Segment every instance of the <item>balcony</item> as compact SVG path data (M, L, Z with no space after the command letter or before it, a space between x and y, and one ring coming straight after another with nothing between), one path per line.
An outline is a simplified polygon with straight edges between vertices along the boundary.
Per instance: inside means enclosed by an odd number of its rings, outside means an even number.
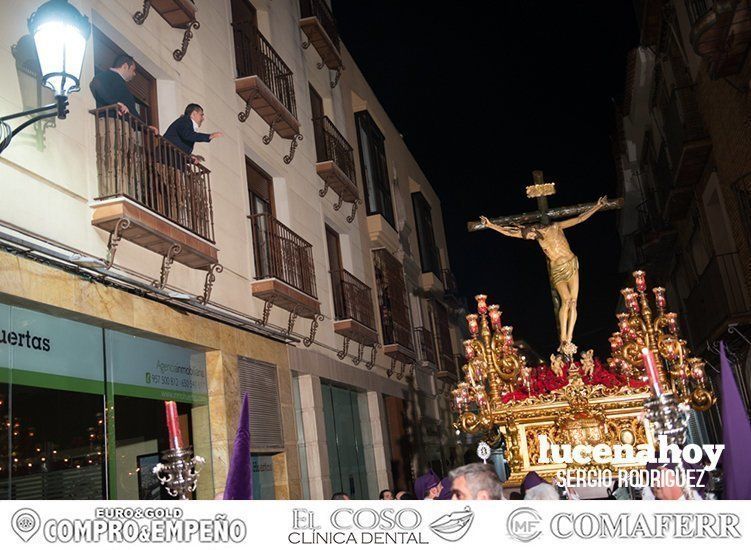
M129 115L119 115L116 105L90 111L96 120L96 157L99 193L93 205L92 224L110 234L108 264L112 266L119 241L125 239L163 256L169 267L173 260L195 269L209 270L217 264L218 250L214 245L213 215L209 171L162 137L156 135L140 120Z
M684 214L693 195L694 187L702 176L711 151L711 143L704 126L698 107L693 86L685 86L674 89L664 114L665 124L665 135L671 166L672 183L665 205L665 219L671 219L675 216Z
M424 362L429 363L434 367L437 367L437 363L434 334L424 327L418 327L413 330L415 330L415 340L416 346L419 352L419 359Z
M188 45L193 36L192 30L198 29L200 26L196 19L196 8L193 0L144 0L142 9L134 14L132 18L138 25L142 25L148 16L149 12L152 7L158 13L169 23L171 27L185 30L182 46L173 52L173 58L177 61L181 61L187 51Z
M351 223L354 219L359 201L359 193L356 183L356 176L353 149L344 137L337 129L328 117L324 116L313 120L317 160L316 167L317 174L324 182L324 187L319 192L320 197L324 197L330 187L340 198L333 208L338 211L344 202L353 203L351 215L347 217L347 221Z
M289 154L283 157L286 164L292 163L298 142L301 138L299 122L297 118L293 74L265 37L254 26L233 23L235 47L238 76L235 82L236 92L246 103L245 110L237 115L241 123L247 120L252 109L269 125L269 133L262 138L265 145L270 144L275 134L291 141Z
M658 207L653 197L636 206L639 219L639 228L634 235L634 244L639 250L643 257L643 263L650 264L650 273L659 278L665 275L664 270L669 264L677 237L677 231L672 227L664 223L659 213Z
M384 345L383 350L385 355L396 361L404 363L412 363L415 359L415 353L411 337L412 333L407 302L406 289L402 266L386 249L377 249L372 251L376 281L376 287L378 294L380 319Z
M378 342L378 334L375 329L375 320L371 288L344 269L331 272L332 285L334 300L334 310L335 314L334 331L341 335L365 346L371 346Z
M708 62L710 76L715 79L737 74L743 66L751 40L751 7L748 0L686 0L691 26L690 41L696 53Z
M321 61L317 66L319 70L325 67L336 72L336 77L330 82L333 89L338 83L343 67L340 51L340 42L336 22L330 9L324 0L300 0L301 18L299 22L300 27L307 37L307 41L302 44L303 49L308 49L311 43L321 57Z
M688 323L694 347L706 341L713 341L720 337L730 323L737 322L748 322L751 318L748 299L744 291L746 287L741 264L736 252L713 257L698 280L686 301Z
M320 303L317 298L312 246L299 236L269 214L256 214L250 216L252 231L256 273L256 280L251 285L252 295L263 300L268 304L277 305L289 311L306 318L313 318L320 313Z

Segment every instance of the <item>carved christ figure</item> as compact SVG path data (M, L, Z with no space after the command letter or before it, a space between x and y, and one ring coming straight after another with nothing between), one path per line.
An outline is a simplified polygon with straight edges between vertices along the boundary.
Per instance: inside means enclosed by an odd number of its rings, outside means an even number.
M542 249L548 260L550 281L560 299L560 306L558 310L559 324L559 337L562 348L565 344L572 342L573 332L577 317L577 305L579 289L579 269L578 258L574 255L564 234L564 230L583 222L607 204L607 197L601 197L596 204L580 215L566 220L550 223L546 225L538 223L529 225L514 224L505 226L492 223L487 217L481 215L480 219L484 226L492 229L506 236L523 239L536 240Z

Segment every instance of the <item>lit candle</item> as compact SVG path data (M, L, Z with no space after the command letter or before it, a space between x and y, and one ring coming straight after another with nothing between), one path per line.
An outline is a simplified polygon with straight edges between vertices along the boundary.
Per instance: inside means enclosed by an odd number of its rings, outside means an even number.
M625 336L627 335L629 328L629 315L626 313L618 313L617 316L619 329L622 335Z
M491 321L491 324L494 330L499 330L501 327L501 319L502 313L500 310L498 305L492 305L488 307L489 312L489 316Z
M663 310L666 306L665 288L657 287L652 290L655 296L655 301L658 309Z
M642 350L642 356L645 369L647 375L650 383L652 386L657 397L661 396L663 392L660 386L659 374L655 358L652 352L649 348L645 347Z
M514 344L513 343L513 327L509 326L506 326L502 327L502 333L504 337L504 343L508 345Z
M170 448L173 449L178 449L183 448L183 443L176 403L175 401L165 401L165 406Z
M637 290L640 292L644 292L646 289L646 285L645 272L640 270L633 272L633 276L635 281Z
M471 344L473 340L467 340L463 341L465 353L465 356L468 361L471 361L475 356L475 351Z
M672 335L677 335L678 331L677 318L677 314L672 312L664 315L667 320L668 324L668 330Z
M466 316L468 324L469 331L473 336L478 334L479 331L478 318L477 314L470 314Z
M486 302L487 296L483 294L480 294L475 296L477 303L477 309L479 314L483 315L488 312L488 307Z

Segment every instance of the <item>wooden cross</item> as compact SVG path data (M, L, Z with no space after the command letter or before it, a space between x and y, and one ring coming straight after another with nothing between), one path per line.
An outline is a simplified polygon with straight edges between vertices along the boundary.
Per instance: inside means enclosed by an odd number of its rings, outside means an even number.
M543 225L549 225L552 220L580 215L592 207L597 203L586 203L549 209L548 204L548 197L555 194L555 182L545 183L542 171L537 170L532 172L533 178L533 184L526 187L526 194L528 198L533 198L537 200L538 210L530 212L493 218L489 221L499 225L506 225L539 223ZM620 209L623 205L623 198L607 201L602 210ZM482 230L486 228L480 220L468 222L467 227L470 232Z

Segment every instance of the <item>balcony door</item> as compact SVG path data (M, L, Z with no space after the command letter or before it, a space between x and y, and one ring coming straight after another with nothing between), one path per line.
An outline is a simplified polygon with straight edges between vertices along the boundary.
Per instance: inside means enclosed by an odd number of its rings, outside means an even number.
M251 66L253 62L249 58L252 54L252 50L245 42L252 39L257 28L257 13L255 7L251 4L249 0L231 0L232 19L232 23L234 39L236 68L238 77L247 76L252 73Z
M272 241L270 233L271 225L269 218L274 215L273 200L273 185L272 178L255 165L251 160L246 157L246 174L250 205L251 220L256 229L253 233L253 239L256 273L256 278L262 279L272 276L270 262L271 253L270 248Z
M135 98L139 117L148 125L158 126L156 79L136 62L136 76L126 85ZM95 74L109 70L116 57L127 52L123 50L96 27L93 28L94 47L94 56Z
M342 280L342 269L341 250L339 236L332 228L326 225L326 238L331 280L335 317L340 319L344 313L344 300Z
M314 127L314 139L316 147L317 161L320 162L327 160L326 158L322 119L324 115L324 111L323 102L321 97L312 85L309 85L312 118Z

